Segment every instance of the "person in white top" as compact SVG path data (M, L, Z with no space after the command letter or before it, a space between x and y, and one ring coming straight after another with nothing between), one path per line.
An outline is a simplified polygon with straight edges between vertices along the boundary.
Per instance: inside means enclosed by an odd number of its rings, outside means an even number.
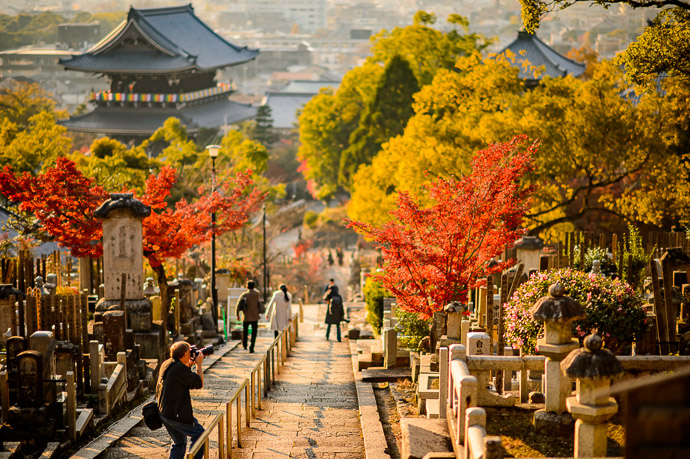
M266 316L270 323L270 330L274 330L274 336L277 337L280 331L286 327L292 314L291 308L292 304L292 299L287 287L283 284L281 284L278 290L274 292L267 309Z

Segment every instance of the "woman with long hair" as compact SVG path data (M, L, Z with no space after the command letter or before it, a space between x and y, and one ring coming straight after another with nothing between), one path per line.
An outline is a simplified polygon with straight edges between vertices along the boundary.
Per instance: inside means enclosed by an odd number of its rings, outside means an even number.
M274 337L278 336L280 330L284 329L287 325L292 314L291 308L292 304L292 298L285 284L280 284L279 289L274 292L269 304L266 315L270 323L270 330L274 330Z

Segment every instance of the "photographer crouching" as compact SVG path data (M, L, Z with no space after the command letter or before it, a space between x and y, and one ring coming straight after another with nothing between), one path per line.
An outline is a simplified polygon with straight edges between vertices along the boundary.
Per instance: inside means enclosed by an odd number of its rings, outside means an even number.
M185 342L176 342L171 346L170 353L171 358L166 360L161 367L156 390L159 410L162 422L171 437L173 442L169 454L169 459L181 459L185 457L186 447L186 437L190 437L192 446L204 432L204 428L193 415L190 393L190 389L202 389L204 378L202 364L205 355L213 353L206 348L199 350ZM199 459L203 458L203 448L194 458ZM196 364L196 373L191 370L192 364Z

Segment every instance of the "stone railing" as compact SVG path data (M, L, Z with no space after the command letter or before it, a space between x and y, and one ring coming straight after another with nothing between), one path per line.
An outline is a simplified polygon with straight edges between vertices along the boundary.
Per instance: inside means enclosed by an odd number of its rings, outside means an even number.
M507 377L514 371L519 373L520 389L520 399L527 398L527 370L544 370L546 360L545 356L495 356L491 355L473 356L467 354L465 344L451 344L448 348L442 347L439 351L439 405L446 408L440 410L440 418L447 417L450 434L456 454L464 454L464 458L497 458L500 450L500 437L490 437L486 435L485 428L486 413L479 406L506 406L515 404L517 400L512 396L502 396L488 389L490 372L506 372ZM626 374L631 377L643 373L669 371L690 365L690 356L622 356L617 358Z

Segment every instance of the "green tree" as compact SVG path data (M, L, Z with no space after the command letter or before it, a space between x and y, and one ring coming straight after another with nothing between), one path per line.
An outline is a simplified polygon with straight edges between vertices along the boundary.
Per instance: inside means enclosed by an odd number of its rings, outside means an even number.
M379 224L389 218L387 212L394 204L393 196L396 191L412 191L436 177L460 177L467 173L467 153L492 141L502 141L523 133L542 142L534 159L537 167L526 181L539 185L526 218L532 233L542 233L562 224L580 225L591 219L606 216L618 221L623 218L661 225L687 201L679 201L682 181L674 176L685 177L679 155L673 154L671 146L679 131L671 115L672 99L668 94L652 93L633 98L620 96L630 90L619 68L610 62L595 65L592 79L583 81L570 77L554 79L546 78L532 91L524 91L516 69L505 59L480 60L476 57L459 61L458 72L439 72L431 85L425 86L416 98L415 115L410 120L403 136L391 140L374 159L371 165L361 168L357 174L348 213L351 218ZM683 114L680 102L676 107L676 113Z
M0 164L4 166L11 166L15 172L28 172L35 173L52 165L57 157L66 155L69 151L72 142L66 135L66 129L56 124L53 112L42 111L29 118L26 126L19 125L6 117L0 120Z
M299 126L300 146L298 152L298 158L302 164L301 171L309 183L315 197L326 200L335 193L338 187L340 159L342 152L349 144L349 137L358 125L363 110L371 103L375 90L375 86L383 72L383 67L373 64L365 64L348 72L344 77L336 93L329 89L324 89L306 104L299 118Z
M267 105L261 105L258 109L256 117L250 130L250 138L266 146L270 146L275 142L276 138L273 128L273 121L271 107Z
M437 21L436 14L418 11L414 16L412 25L404 27L397 27L390 31L383 31L373 37L372 56L368 58L368 62L384 64L390 61L394 56L399 55L408 61L418 81L421 86L429 84L439 69L453 69L458 58L485 49L491 42L477 33L467 34L469 22L465 17L452 13L447 20L452 28L447 33L432 27ZM461 29L465 33L460 33L457 28Z
M358 167L362 164L368 164L380 149L382 144L391 138L402 134L409 118L414 114L412 107L413 95L419 90L419 86L408 62L399 55L395 55L386 65L384 72L376 88L376 93L372 102L366 110L360 121L359 127L350 135L349 141L350 145L341 155L339 169L339 183L349 190L352 178Z
M360 163L359 151L350 151L345 159L341 161L341 156L351 145L351 140L360 143L362 147L370 151L375 149L377 142L365 135L366 129L351 137L362 124L369 125L376 120L362 121L376 95L376 90L383 72L383 66L398 55L408 62L420 86L428 84L439 70L452 69L457 59L486 47L489 42L476 34L460 33L456 28L467 29L467 19L457 15L450 15L448 22L453 28L446 33L431 27L436 21L435 15L420 11L415 16L414 24L403 28L399 27L390 32L384 31L372 38L372 55L363 65L352 70L346 74L336 93L324 92L305 105L299 120L301 146L297 155L302 163L301 169L316 197L325 199L333 196L340 186L348 186L352 174ZM341 175L341 162L346 168Z
M70 157L85 176L93 178L107 190L134 190L138 193L144 193L147 178L152 170L159 170L160 166L156 160L150 160L144 150L136 147L129 149L123 144L117 140L104 137L96 140L91 144L89 157L79 152L73 153Z

